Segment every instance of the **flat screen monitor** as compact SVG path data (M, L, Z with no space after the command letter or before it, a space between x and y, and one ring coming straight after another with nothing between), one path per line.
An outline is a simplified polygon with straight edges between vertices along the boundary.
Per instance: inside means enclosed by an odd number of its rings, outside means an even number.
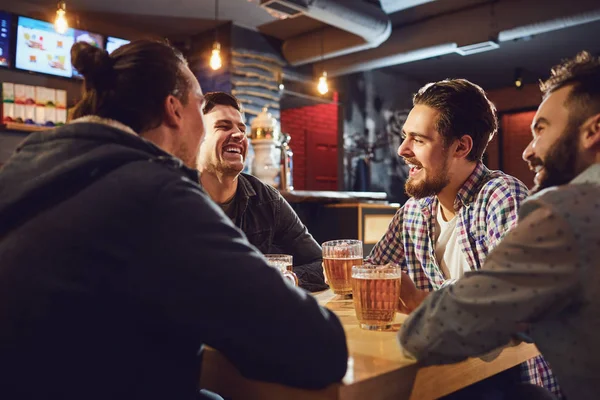
M11 53L10 55L11 45L10 47L11 41L12 29L11 25L12 21L11 14L1 11L0 12L0 67L10 67L11 61Z
M110 54L111 53L118 48L130 42L131 41L127 40L109 36L107 39L106 47L106 51Z
M24 70L71 78L73 71L70 58L70 50L75 41L75 33L74 29L70 28L63 34L57 33L52 23L19 16L17 26L16 55L16 68Z
M81 30L74 29L74 43L81 42L86 42L94 46L102 49L104 45L104 38L102 35ZM81 76L74 67L72 70L74 77L81 77Z

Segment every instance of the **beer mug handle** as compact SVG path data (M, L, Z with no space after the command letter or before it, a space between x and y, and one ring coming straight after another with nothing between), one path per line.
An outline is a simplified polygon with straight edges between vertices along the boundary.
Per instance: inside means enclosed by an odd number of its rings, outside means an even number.
M295 273L291 271L287 270L282 272L285 279L289 280L292 285L294 286L298 286L298 279Z

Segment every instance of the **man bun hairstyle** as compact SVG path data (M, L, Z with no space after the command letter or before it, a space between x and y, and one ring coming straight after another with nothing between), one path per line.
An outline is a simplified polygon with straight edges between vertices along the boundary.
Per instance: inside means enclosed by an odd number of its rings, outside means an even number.
M72 110L71 119L92 115L103 118L115 120L128 126L140 134L159 126L164 119L164 104L170 94L186 105L191 84L184 73L187 63L180 52L165 42L149 40L137 40L121 47L110 54L103 50L84 42L75 43L71 49L72 64L84 77L85 81L82 99Z
M114 74L113 66L114 61L105 50L89 44L85 42L78 42L73 45L71 49L71 58L73 67L84 77L87 90L91 90L92 88L106 84L110 81Z

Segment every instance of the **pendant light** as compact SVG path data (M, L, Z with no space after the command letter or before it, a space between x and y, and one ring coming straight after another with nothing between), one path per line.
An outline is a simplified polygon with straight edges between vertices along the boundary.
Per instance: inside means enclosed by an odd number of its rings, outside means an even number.
M59 1L57 4L56 17L54 23L55 31L61 34L66 33L69 27L68 22L66 18L66 5L65 1Z
M317 91L322 95L324 95L329 91L327 79L327 73L324 69L320 78L319 76L317 87ZM322 29L321 32L321 62L323 62L324 54L324 29Z
M209 65L214 70L219 70L222 66L222 61L220 53L221 46L218 40L218 25L215 29L215 41L213 45ZM215 21L219 20L218 19L218 0L215 0Z

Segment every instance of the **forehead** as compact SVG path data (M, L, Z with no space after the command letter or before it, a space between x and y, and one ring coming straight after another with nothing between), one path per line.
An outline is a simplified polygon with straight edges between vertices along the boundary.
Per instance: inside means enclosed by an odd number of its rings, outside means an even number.
M439 115L439 111L431 107L424 105L416 105L410 112L404 125L404 131L407 133L412 132L432 135L437 133L436 125Z
M538 109L534 119L534 122L540 118L544 118L549 121L559 122L564 121L566 122L569 116L569 111L567 107L566 102L572 90L572 86L568 85L553 92L543 100Z
M233 107L224 105L216 105L212 110L205 115L208 119L216 121L224 120L228 120L234 123L243 123L243 121L241 113Z

